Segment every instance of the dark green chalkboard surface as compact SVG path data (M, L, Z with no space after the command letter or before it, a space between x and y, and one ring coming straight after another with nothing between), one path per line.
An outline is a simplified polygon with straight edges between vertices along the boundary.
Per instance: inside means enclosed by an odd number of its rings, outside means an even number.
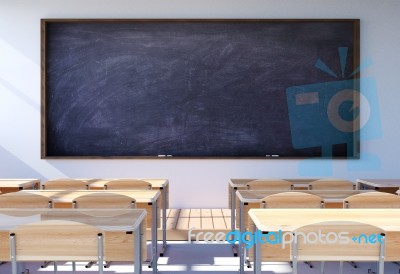
M326 83L354 80L360 75L354 72L359 64L359 20L140 20L86 20L42 19L42 158L105 157L162 157L167 156L191 158L214 157L297 157L358 157L358 143L357 120L351 105L338 110L345 120L354 121L349 131L329 132L329 120L325 119L329 101L324 96L331 93L323 91ZM301 89L311 85L318 85L310 96L298 94ZM311 125L316 128L306 128L303 132L303 125ZM311 101L315 108L306 108ZM315 116L318 122L309 123ZM343 66L343 52L347 60ZM329 69L320 66L324 63Z

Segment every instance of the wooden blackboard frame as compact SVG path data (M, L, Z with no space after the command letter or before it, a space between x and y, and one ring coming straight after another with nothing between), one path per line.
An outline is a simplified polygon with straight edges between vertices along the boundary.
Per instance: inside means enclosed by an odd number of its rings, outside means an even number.
M142 22L177 22L175 23L183 22L218 23L218 22L235 24L243 22L266 23L287 22L285 23L308 22L334 22L352 22L354 36L353 40L354 42L353 46L354 48L352 61L356 69L360 63L360 19L42 19L41 22L41 159L100 159L104 158L109 159L161 159L157 155L139 156L132 155L116 156L108 155L104 156L78 155L49 155L48 148L47 113L48 115L46 98L52 92L48 89L46 73L46 55L47 51L46 46L47 41L46 30L49 24L58 23L101 23ZM188 158L192 159L199 158L209 158L236 159L240 158L255 159L277 159L276 157L252 156L224 156L220 157L210 156L189 156L177 157L164 157L168 159L177 159ZM335 158L341 159L346 158L359 159L360 148L359 137L359 133L356 129L354 134L353 155L349 157L335 156L323 156L317 158L326 158L330 159ZM302 158L310 158L303 156L291 156L287 157L279 157L279 159ZM354 128L358 128L360 124L354 124ZM359 71L354 76L359 76ZM359 98L354 98L354 101L359 100Z

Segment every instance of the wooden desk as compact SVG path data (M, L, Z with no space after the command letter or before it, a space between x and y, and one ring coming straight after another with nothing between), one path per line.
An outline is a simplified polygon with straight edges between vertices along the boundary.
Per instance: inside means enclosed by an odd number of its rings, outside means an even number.
M88 194L95 193L103 192L120 194L128 196L135 199L136 201L137 208L145 209L150 213L148 217L149 219L147 226L151 228L152 254L152 264L156 265L158 252L157 249L157 230L159 222L159 203L160 191L156 190L121 190L117 191L111 190L85 190L69 191L41 190L26 190L22 192L27 192L42 195L47 197L52 200L53 206L56 208L72 208L72 203L74 199L80 196Z
M146 211L142 209L109 209L100 209L95 210L91 209L0 209L0 259L4 261L10 261L10 240L9 233L19 226L23 224L47 220L64 220L72 221L94 226L100 230L104 231L104 248L105 260L118 258L121 262L127 259L126 253L130 261L134 261L135 265L135 273L142 273L142 254L141 250L143 229L144 222L146 215ZM40 249L42 245L39 244L34 247ZM79 260L79 258L73 258L69 257L70 260ZM59 245L63 245L62 241Z
M39 179L0 179L0 193L2 194L12 192L16 192L25 189L39 189L40 181Z
M357 179L357 189L363 190L368 189L372 189L377 191L390 193L395 194L396 194L397 189L398 191L400 187L400 179Z
M324 200L325 208L343 208L343 201L348 197L357 194L374 191L372 190L367 190L363 191L359 190L304 190L282 191L253 190L239 190L236 192L237 200L236 216L231 216L232 218L236 218L236 223L239 224L240 231L244 231L247 226L248 222L248 211L252 208L260 208L260 203L263 198L267 196L279 193L286 192L303 192L312 194L316 195L320 197Z
M251 181L258 180L262 179L260 178L258 179L230 179L228 182L228 198L229 202L228 206L231 210L231 216L233 217L235 216L236 200L236 195L235 195L237 190L245 190L246 188L246 184ZM318 178L307 178L303 179L278 179L281 180L285 180L293 183L295 189L301 190L304 189L308 189L308 187L309 183L313 181L318 180ZM231 229L235 231L235 218L231 218Z
M359 222L378 227L385 231L386 237L386 250L385 261L400 261L400 255L399 251L400 249L400 209L331 209L327 210L321 209L251 209L249 212L250 219L254 223L254 227L262 232L276 232L280 230L283 232L293 231L303 226L323 222L336 221ZM261 245L255 241L256 256L254 259L254 273L261 274L261 254L267 261L269 255L271 261L290 261L290 248L282 249L269 244ZM245 256L244 252L241 252L241 263L244 262ZM277 253L275 254L266 254L266 252L273 250ZM240 274L245 272L242 264L241 264ZM241 251L245 251L243 242L241 245ZM334 248L333 244L330 248ZM365 232L360 231L360 234Z
M249 210L253 208L255 209L260 208L260 203L263 198L267 196L279 193L286 192L303 192L313 194L321 197L324 201L326 208L343 208L343 201L348 197L353 195L362 193L367 192L371 192L372 190L367 191L351 190L303 190L283 191L273 190L275 191L261 190L238 190L236 193L236 203L237 207L235 211L236 215L230 217L235 218L240 232L243 233L248 229L249 225L248 218L248 214ZM235 245L233 251L236 256L237 252Z
M152 189L156 190L160 190L161 194L161 206L165 205L165 209L169 208L169 180L167 179L161 179L139 178L130 178L130 179L146 181L152 185ZM104 190L104 185L108 182L116 179L118 178L106 178L102 179L88 178L77 178L74 180L84 181L88 182L87 183L89 191L90 190ZM64 180L62 179L54 179L48 181L52 181L51 182L59 180ZM45 186L47 182L43 182L41 186ZM165 197L165 202L164 199L164 195Z
M162 257L164 253L167 246L166 237L166 229L167 231L166 224L167 218L165 217L167 208L169 208L169 179L143 178L128 178L131 179L142 180L147 182L151 184L153 190L160 190L161 193L160 202L162 221L162 232L163 246L160 252L160 254ZM86 181L89 190L104 190L104 185L109 182L118 178L91 179L89 178L81 178L75 180ZM51 181L63 180L63 179L48 180ZM45 186L46 182L41 185ZM127 178L122 178L125 179Z

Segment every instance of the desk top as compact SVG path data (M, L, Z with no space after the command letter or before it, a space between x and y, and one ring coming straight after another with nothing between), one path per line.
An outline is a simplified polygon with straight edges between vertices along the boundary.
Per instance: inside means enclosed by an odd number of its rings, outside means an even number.
M254 203L260 202L260 200L267 196L279 193L286 192L303 192L313 194L318 196L322 198L326 202L333 202L331 203L343 202L344 199L350 196L362 193L369 192L374 192L374 190L297 190L287 191L277 190L273 191L263 190L237 190L236 194L239 200L243 202Z
M20 225L46 220L58 220L78 222L97 227L99 229L106 231L135 231L145 218L147 213L144 209L0 209L0 231L6 231L14 229Z
M0 188L17 188L29 186L33 185L37 183L40 183L40 179L0 179Z
M87 178L79 178L81 179L76 178L75 180L86 181L89 187L98 188L104 188L104 186L107 182L118 179L116 178L95 179ZM149 183L155 188L160 188L165 187L169 184L169 180L167 179L147 178L117 178L126 180L124 179L140 180L145 181ZM61 178L60 179L48 180L51 181L66 180L62 178ZM45 181L42 185L43 185L47 184L46 183Z
M113 193L125 195L135 199L137 203L155 203L160 196L160 190L71 190L58 190L60 191L54 190L22 190L24 191L12 193L14 196L21 192L27 193L31 193L40 195L48 197L55 203L71 203L74 199L83 195L95 193Z
M284 180L294 183L292 184L303 186L303 185L307 187L308 185L308 183L318 180L318 178L295 178L297 179L291 178L293 179L270 178L246 179L234 179L234 178L229 180L229 185L232 187L242 188L245 187L248 182L256 180Z
M386 231L395 232L400 232L400 209L386 208L382 209L328 209L330 210L322 209L250 209L249 214L258 229L264 232L273 231L292 231L300 227L321 222L341 221L356 222L364 223L378 227Z
M400 179L357 179L357 182L360 183L372 186L373 187L400 187Z

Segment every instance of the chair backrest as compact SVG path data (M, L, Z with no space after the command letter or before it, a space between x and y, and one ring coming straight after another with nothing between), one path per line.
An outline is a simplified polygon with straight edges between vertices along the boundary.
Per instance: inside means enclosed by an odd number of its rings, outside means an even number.
M47 190L87 190L88 188L88 183L85 181L66 178L64 179L59 179L47 181L46 183L42 185L42 189Z
M148 182L142 180L130 179L118 179L107 182L104 186L105 190L150 190L153 186Z
M298 240L293 239L291 244L292 248L292 256L297 254L297 260L302 261L343 261L347 260L364 261L379 261L381 251L383 252L381 244L385 244L384 231L378 227L362 223L337 220L335 221L323 222L307 225L299 228L294 231L294 236ZM320 238L318 235L324 235Z
M344 180L338 179L321 179L309 183L309 190L354 190L355 186L351 181Z
M135 203L135 199L128 196L114 193L92 193L84 195L78 197L73 200L73 207L76 208L134 208L136 207Z
M21 192L13 192L0 195L0 208L52 208L52 202L50 198L37 194L20 191Z
M247 189L252 190L292 190L294 185L290 182L285 180L277 179L258 179L260 180L255 180L251 181L246 184Z
M344 208L400 208L400 197L394 194L382 192L366 192L368 193L363 193L350 196L345 199L343 204Z
M260 207L263 208L320 208L324 207L324 202L322 198L316 195L302 192L284 192L280 193L274 194L267 196L260 201Z
M98 238L103 235L96 227L76 222L61 220L47 220L23 225L19 226L10 233L11 248L15 250L16 261L97 261L100 251L99 244L102 250L103 241Z

